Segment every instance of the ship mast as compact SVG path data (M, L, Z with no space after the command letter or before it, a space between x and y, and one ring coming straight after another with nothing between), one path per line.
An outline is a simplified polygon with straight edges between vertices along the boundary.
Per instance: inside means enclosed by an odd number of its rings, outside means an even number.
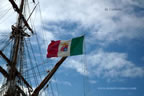
M21 96L26 96L23 90L21 90L19 86L17 84L17 77L21 79L26 85L27 86L31 88L32 90L32 88L28 83L17 69L16 67L18 62L18 57L20 49L22 49L23 45L22 44L24 43L22 43L24 39L25 36L29 36L28 34L24 32L23 26L26 25L27 28L33 33L31 28L29 26L27 22L22 13L23 13L24 5L24 0L21 0L20 7L19 9L18 7L15 2L16 1L10 0L9 0L12 5L14 9L18 14L18 18L17 23L14 27L14 25L12 25L12 32L10 38L11 39L13 39L14 43L12 51L12 54L8 64L8 75L7 79L8 89L6 93L6 96L20 96L21 93L23 95Z
M13 27L12 30L12 37L14 40L13 51L12 50L13 54L12 52L11 62L9 66L9 71L8 69L9 74L8 81L9 85L8 88L7 95L11 95L14 96L18 95L16 91L16 67L17 63L18 53L20 45L20 40L24 37L21 36L22 28L22 17L19 13L18 22L17 20L17 25L15 26L11 26ZM21 14L23 10L24 0L21 0L20 10Z
M7 88L6 93L5 91L4 96L27 96L27 94L22 90L18 81L20 80L21 81L25 84L28 90L29 94L29 96L38 96L39 94L39 93L49 81L60 66L65 60L68 57L63 57L58 61L54 67L41 82L35 89L32 93L32 89L33 90L31 86L25 79L22 75L20 70L17 69L17 65L19 64L19 56L23 54L20 54L20 51L22 51L24 47L24 38L26 37L30 37L30 35L25 32L26 27L33 35L33 31L29 25L26 18L24 17L23 12L25 5L25 0L21 0L19 8L17 5L14 0L9 0L14 10L18 13L18 17L16 25L12 25L12 30L10 38L11 39L14 41L11 55L10 60L0 49L0 55L7 63L8 67L8 71L7 71L0 66L0 71L5 78L7 78L7 83L6 81ZM35 3L35 0L32 1Z

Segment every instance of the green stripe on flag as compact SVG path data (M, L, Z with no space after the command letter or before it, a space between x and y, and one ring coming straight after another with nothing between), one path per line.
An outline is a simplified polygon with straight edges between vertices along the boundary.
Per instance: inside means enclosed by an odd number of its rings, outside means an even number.
M73 38L71 42L70 55L78 55L83 53L83 44L84 36L80 36L82 37Z

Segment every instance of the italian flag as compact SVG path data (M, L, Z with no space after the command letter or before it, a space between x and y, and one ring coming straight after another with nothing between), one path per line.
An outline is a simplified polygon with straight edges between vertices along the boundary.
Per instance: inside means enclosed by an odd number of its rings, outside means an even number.
M84 36L79 37L75 38L74 38L70 40L65 40L51 41L51 42L48 46L47 53L48 51L47 56L48 58L53 57L61 57L68 56L79 55L83 53L83 46Z

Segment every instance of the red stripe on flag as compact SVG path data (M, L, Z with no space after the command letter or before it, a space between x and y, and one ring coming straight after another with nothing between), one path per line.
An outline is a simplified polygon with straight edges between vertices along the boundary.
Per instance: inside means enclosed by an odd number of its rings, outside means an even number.
M47 57L48 58L53 57L57 57L58 53L58 47L60 43L60 40L56 41L51 41L51 42L48 47L47 52L48 52Z

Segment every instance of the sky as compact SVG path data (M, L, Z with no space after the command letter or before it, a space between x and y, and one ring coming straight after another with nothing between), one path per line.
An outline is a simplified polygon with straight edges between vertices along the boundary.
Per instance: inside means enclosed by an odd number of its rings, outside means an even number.
M34 30L38 33L39 45L42 50L43 59L49 63L46 64L46 70L48 66L52 66L61 58L46 58L47 47L51 40L66 40L83 35L85 35L84 46L84 50L85 50L83 55L73 56L67 58L51 80L51 85L54 91L54 96L144 96L144 81L143 83L144 77L144 43L143 45L144 39L144 1L142 0L41 0L35 2L39 2L38 6L32 16L32 22L29 22ZM5 10L7 10L11 7L7 1L0 0L0 8L3 8L1 17L4 17L0 21L0 32L10 32L11 28L10 29L11 25L15 23L15 15L12 9L5 16ZM35 54L38 62L41 62L40 57L35 46L38 46L34 35L31 40L33 40L32 45L34 47ZM33 1L29 1L30 5L32 5L32 9L34 6ZM49 95L53 96L51 90L50 91ZM44 96L50 96L48 95L43 95ZM44 75L41 76L44 78Z

